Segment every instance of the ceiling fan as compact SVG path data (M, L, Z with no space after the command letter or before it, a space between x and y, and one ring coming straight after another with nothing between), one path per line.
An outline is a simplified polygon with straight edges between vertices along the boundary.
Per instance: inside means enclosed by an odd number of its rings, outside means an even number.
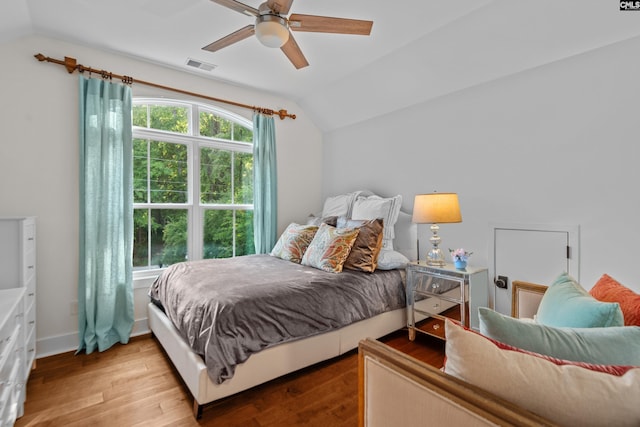
M255 34L258 39L263 45L274 48L279 47L298 70L309 65L299 46L295 40L291 31L313 32L364 35L370 35L373 22L369 21L312 15L292 14L288 17L287 16L294 0L268 0L261 4L258 9L244 4L235 0L210 0L213 2L238 12L255 17L255 24L246 26L204 47L206 51L214 52L251 36Z

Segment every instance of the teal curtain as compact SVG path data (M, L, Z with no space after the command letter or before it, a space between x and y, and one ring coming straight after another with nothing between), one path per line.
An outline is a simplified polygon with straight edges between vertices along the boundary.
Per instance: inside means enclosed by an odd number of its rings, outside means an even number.
M104 351L118 342L126 344L129 339L134 320L132 274L133 212L132 188L133 174L131 88L122 84L80 76L79 86L80 168L80 242L78 301L79 343L78 352Z
M277 171L275 125L273 117L258 113L254 113L253 120L253 146L254 168L254 241L256 254L269 253L275 244L277 237Z

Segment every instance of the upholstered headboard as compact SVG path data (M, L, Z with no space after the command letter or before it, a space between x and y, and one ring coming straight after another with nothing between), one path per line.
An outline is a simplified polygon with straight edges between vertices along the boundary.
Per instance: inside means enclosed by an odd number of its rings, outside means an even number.
M418 256L417 241L417 224L413 223L411 214L400 211L398 219L395 226L394 250L398 251L404 255L410 260L416 260Z

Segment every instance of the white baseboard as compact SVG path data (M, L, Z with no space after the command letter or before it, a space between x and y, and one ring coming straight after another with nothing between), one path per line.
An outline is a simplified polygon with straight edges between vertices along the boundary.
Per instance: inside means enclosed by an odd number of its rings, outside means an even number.
M37 359L67 352L75 352L78 347L78 332L68 334L38 339L36 342L36 359ZM142 335L150 332L147 318L135 320L131 335L132 337Z

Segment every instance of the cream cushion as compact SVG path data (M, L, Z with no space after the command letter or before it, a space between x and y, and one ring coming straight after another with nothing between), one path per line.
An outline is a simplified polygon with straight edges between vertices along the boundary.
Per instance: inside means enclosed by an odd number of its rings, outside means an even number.
M446 335L446 358L445 372L497 395L561 425L572 426L640 426L640 367L633 368L618 376L573 365L558 365L544 358L521 352L501 349L489 339L447 320L445 325Z

